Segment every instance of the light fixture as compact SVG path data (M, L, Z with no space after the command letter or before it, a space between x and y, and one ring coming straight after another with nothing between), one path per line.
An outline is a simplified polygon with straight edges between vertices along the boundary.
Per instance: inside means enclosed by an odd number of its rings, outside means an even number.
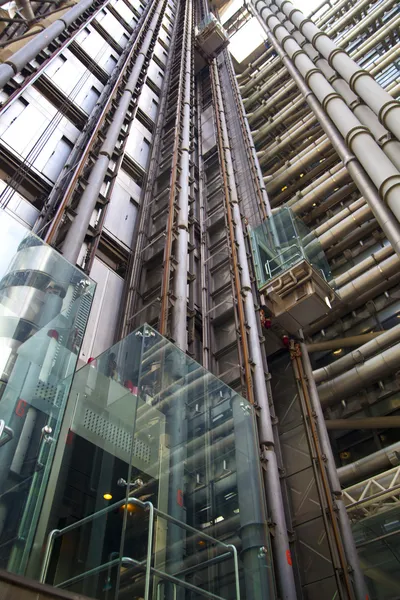
M399 312L396 316L399 320L400 318L400 314Z
M342 353L343 349L341 348L334 350L333 353L334 355L338 355Z
M302 178L304 175L304 173L301 173L299 177Z
M287 190L287 186L285 186L281 188L281 190L282 192L286 190Z
M318 205L315 203L312 204L313 208L314 207Z
M104 499L108 501L112 499L112 494L108 493L105 493L103 496Z

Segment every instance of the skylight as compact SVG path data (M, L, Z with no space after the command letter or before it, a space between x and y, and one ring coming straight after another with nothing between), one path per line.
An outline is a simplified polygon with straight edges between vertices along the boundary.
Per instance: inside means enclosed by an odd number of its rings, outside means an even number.
M229 48L231 53L239 63L243 61L257 48L265 41L265 34L263 29L256 18L253 17L236 33L231 38ZM321 0L292 0L292 3L303 12L306 16L321 4ZM221 22L224 24L243 4L243 0L233 0L221 15Z

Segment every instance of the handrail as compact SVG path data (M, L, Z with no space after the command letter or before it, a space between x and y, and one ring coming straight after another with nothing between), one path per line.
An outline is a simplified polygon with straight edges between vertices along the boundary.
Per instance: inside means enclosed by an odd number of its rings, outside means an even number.
M271 258L266 261L265 266L266 271L271 279L273 275L273 271L284 268L285 264L289 262L293 258L298 256L301 258L305 256L301 251L300 245L296 244L292 244L284 249L278 253ZM279 261L282 256L283 255L293 248L295 248L298 252L293 255L289 258L281 262L278 266L271 269L269 263L276 262L274 261Z
M208 598L216 600L225 600L200 588L179 579L176 575L190 573L190 568L171 576L151 566L154 522L154 514L180 527L228 550L227 554L233 554L235 577L235 592L236 600L240 600L239 571L237 548L232 544L227 544L182 522L168 514L158 509L149 501L144 502L134 497L129 497L113 504L74 523L63 528L50 531L47 541L39 582L44 583L47 576L51 555L55 539L93 521L126 504L130 503L150 511L148 541L146 561L138 561L128 557L123 557L115 559L89 570L55 586L59 587L75 583L90 575L97 573L119 564L131 564L143 568L145 565L145 589L144 600L150 600L150 581L152 572L161 578L201 594ZM209 560L204 563L210 565L212 560L220 561L221 557Z

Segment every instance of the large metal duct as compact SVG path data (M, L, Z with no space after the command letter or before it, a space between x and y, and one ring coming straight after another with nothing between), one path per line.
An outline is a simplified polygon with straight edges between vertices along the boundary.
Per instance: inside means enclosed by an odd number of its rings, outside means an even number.
M270 158L274 157L275 153L282 151L287 145L295 143L299 136L304 133L309 134L309 130L317 121L315 115L310 114L303 118L302 118L295 123L284 135L276 137L274 142L270 144L263 150L257 153L261 165L265 164L268 160Z
M277 113L274 116L271 121L268 122L258 129L253 131L253 136L255 144L259 145L262 140L272 131L279 125L285 122L285 120L300 108L304 103L304 98L300 97L287 103L287 105Z
M318 19L315 21L317 22L319 27L321 27L329 21L338 12L349 4L349 0L339 0L341 1L335 3Z
M366 147L362 142L368 138L369 146L373 143L375 148L376 143L359 123L343 101L331 92L332 88L326 81L322 74L315 69L313 64L272 13L265 5L264 0L257 0L256 7L262 2L261 12L268 11L266 22L272 21L271 25L274 29L274 35L251 4L249 9L260 19L260 23L264 26L269 41L280 56L307 102L318 117L322 127L331 140L333 146L346 166L351 176L371 208L377 220L396 252L400 255L400 232L399 223L394 214L380 198L377 189L385 196L381 185L375 176L374 186L366 175L371 169L377 174L377 167L378 161L371 161L372 155L366 156ZM393 176L388 176L393 185L398 176L398 172L387 157L379 150L380 155ZM350 147L356 156L362 152L366 161L357 162L344 139L348 140ZM289 55L281 46L275 36L279 33L279 41L284 41L284 45L290 44ZM300 58L301 64L294 64L289 56L293 57L296 52L296 59ZM337 100L345 113L339 117ZM354 135L359 138L357 144L358 152L356 152ZM322 102L332 120L329 119L321 104ZM346 126L347 116L350 129ZM324 94L319 88L320 84L324 90ZM358 135L362 130L366 135ZM315 95L311 92L310 87L315 91ZM364 163L365 171L360 165ZM337 129L331 122L337 124ZM400 203L396 209L400 210ZM392 191L397 192L393 186ZM335 106L331 105L335 100ZM351 131L352 135L346 135Z
M304 189L288 202L288 204L296 214L303 212L309 209L314 203L319 201L325 197L328 193L341 185L350 179L347 169L340 163L338 163L318 178L314 180L311 184Z
M399 370L400 366L400 344L398 343L378 355L324 383L318 387L318 391L321 402L324 408L332 405L348 397L352 394Z
M335 337L335 338L307 344L307 349L309 353L322 352L343 348L353 348L364 344L383 334L380 330L377 332L371 332L364 334L349 336L342 338Z
M400 259L398 255L394 254L373 267L365 273L341 287L337 292L341 299L345 302L349 302L356 296L362 294L372 287L377 285L382 282L387 281L390 277L398 272L400 268Z
M273 107L275 107L277 103L280 99L284 99L289 92L294 91L296 87L295 83L290 79L285 85L268 100L263 103L256 111L247 115L250 126L259 119Z
M382 248L357 264L332 280L331 284L336 287L340 288L366 272L371 268L380 263L392 255L393 255L393 250L390 245L387 245Z
M267 183L266 187L269 194L271 194L277 191L293 177L297 175L307 168L310 163L312 163L325 156L327 150L331 149L331 141L324 136L322 136L314 142L310 143L308 147L295 158L292 163L286 165L274 173L273 179Z
M365 200L361 197L350 204L335 214L313 229L313 234L319 237L326 233L333 227L348 217L354 214L361 208L365 206Z
M386 23L384 27L378 28L374 34L366 39L356 50L350 53L353 60L357 60L366 54L370 50L378 45L378 43L387 37L392 31L396 31L400 24L400 15L395 15L391 20Z
M351 10L347 10L343 16L335 21L329 28L329 34L331 37L335 37L334 34L340 31L344 28L346 24L350 22L356 16L365 8L371 4L371 0L358 0ZM391 3L395 0L387 0Z
M253 63L249 63L246 69L237 77L241 80L244 79L254 71L258 66L259 65L264 63L267 58L271 55L273 51L272 48L267 48Z
M336 242L341 237L349 233L355 227L359 226L366 221L373 217L372 211L369 206L365 204L365 201L361 198L326 221L321 227L322 232L320 234L317 227L314 231L323 249L327 248Z
M257 85L267 77L270 73L275 71L277 67L280 62L280 58L278 57L272 60L271 63L262 68L259 73L258 73L253 77L251 77L249 81L244 85L240 85L240 90L242 97L245 97L251 89Z
M378 116L383 125L389 129L400 141L400 103L394 100L371 76L368 72L364 70L344 51L338 48L336 44L310 20L305 17L301 11L295 8L289 0L275 0L276 5L305 37L313 44L318 52L327 59L329 63L350 85L352 89ZM386 3L382 2L366 19L361 22L359 29L363 29L370 20L375 20L377 13L380 15ZM347 37L348 41L359 34L357 25Z
M338 94L340 94L347 104L352 110L361 123L369 129L376 140L397 169L400 169L400 142L392 138L390 132L382 125L374 112L365 104L360 99L351 89L348 83L343 79L339 77L335 71L331 68L326 59L321 57L311 44L305 43L302 47L331 84Z
M352 41L365 31L366 31L368 26L373 24L377 22L384 11L387 7L383 6L383 2L381 2L375 11L371 11L358 23L354 26L350 28L346 34L338 41L337 45L339 49L347 48L351 41Z
M344 372L355 364L362 363L379 352L400 341L400 324L387 331L383 332L377 337L363 345L329 365L313 371L314 380L318 383L323 382Z
M282 84L282 79L287 76L287 70L283 67L275 74L271 77L256 91L250 96L244 100L244 105L247 110L252 106L259 101L263 99L264 95L268 95L268 90L278 83Z
M335 188L334 191L323 197L321 202L316 203L316 206L313 205L306 218L308 223L317 219L324 219L330 209L340 203L349 199L350 201L355 198L358 193L357 188L349 176L349 182Z
M391 468L400 464L400 441L347 465L341 467L337 470L340 482L342 487L346 487L355 482L369 477L383 471Z

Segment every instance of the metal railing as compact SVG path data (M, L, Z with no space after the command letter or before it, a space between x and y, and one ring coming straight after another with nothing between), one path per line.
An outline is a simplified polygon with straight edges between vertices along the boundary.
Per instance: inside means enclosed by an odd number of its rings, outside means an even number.
M55 585L58 588L65 588L86 578L116 566L134 566L145 570L145 581L144 600L150 600L151 584L151 576L154 575L161 580L157 585L157 597L160 597L160 583L165 581L173 583L175 595L177 585L213 600L227 600L179 578L178 575L185 576L212 565L223 561L232 556L234 561L235 583L235 595L234 600L240 600L240 592L238 558L236 547L231 544L226 544L155 508L151 502L144 502L133 497L129 497L111 505L62 529L53 529L48 536L40 577L40 582L45 583L55 540L60 537L107 514L124 505L132 504L149 511L149 522L146 559L141 561L125 556L116 558ZM172 575L164 572L152 566L153 537L155 516L165 520L186 530L214 544L226 548L227 552L180 571Z
M290 266L304 258L304 254L298 244L292 244L282 250L270 259L265 262L265 268L268 278L271 279L275 276L275 271L283 271ZM296 251L287 258L284 260L283 256L294 249ZM278 262L279 264L273 268L271 265Z

